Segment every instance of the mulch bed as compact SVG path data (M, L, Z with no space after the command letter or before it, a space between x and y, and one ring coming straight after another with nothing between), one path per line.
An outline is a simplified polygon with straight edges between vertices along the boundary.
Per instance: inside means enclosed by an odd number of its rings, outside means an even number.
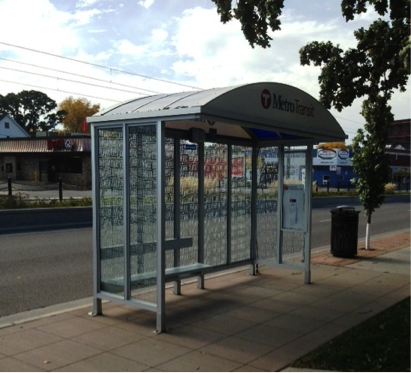
M329 252L321 252L312 254L311 259L311 264L316 264L329 265L343 267L357 262L363 260L368 260L381 255L397 250L405 248L410 246L410 232L404 232L396 235L392 235L380 238L371 239L370 244L370 249L365 251L364 242L359 242L357 250L357 255L352 258L345 258L335 257Z

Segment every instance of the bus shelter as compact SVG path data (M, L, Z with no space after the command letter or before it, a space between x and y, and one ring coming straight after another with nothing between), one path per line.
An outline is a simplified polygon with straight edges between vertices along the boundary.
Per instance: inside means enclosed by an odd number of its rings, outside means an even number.
M92 129L93 201L93 284L94 288L93 315L102 314L102 301L107 300L156 312L156 329L159 334L166 330L165 288L167 283L172 283L176 294L181 294L181 280L190 277L197 278L197 287L204 288L206 274L241 266L248 266L251 275L255 275L260 265L285 266L301 270L304 274L304 283L310 283L310 249L312 173L312 149L314 144L325 141L344 141L346 136L334 117L313 97L299 89L285 84L265 82L238 86L171 94L160 94L124 102L103 111L88 119Z

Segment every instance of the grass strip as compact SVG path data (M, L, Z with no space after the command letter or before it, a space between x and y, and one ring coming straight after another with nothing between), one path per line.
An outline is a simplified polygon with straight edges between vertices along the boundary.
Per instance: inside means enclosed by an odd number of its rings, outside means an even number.
M316 370L345 371L403 372L410 371L410 297L404 300L344 333L340 336L318 348L292 364L293 367Z
M41 198L29 199L26 195L18 193L17 195L11 196L0 196L0 209L17 209L38 208L61 207L79 207L92 206L92 200L90 197L74 198L70 197L70 198L61 200L57 199L39 199Z

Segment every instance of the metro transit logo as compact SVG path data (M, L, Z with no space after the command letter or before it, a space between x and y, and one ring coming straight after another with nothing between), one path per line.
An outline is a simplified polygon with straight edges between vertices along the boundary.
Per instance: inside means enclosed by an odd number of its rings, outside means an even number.
M271 93L268 89L263 89L260 96L261 104L264 109L270 109L270 108L304 116L310 117L314 117L314 108L313 104L307 105L302 104L299 99L295 98L292 100L288 100L288 98L282 96L282 94Z
M268 89L264 89L261 94L261 103L264 109L268 109L271 105L271 94Z

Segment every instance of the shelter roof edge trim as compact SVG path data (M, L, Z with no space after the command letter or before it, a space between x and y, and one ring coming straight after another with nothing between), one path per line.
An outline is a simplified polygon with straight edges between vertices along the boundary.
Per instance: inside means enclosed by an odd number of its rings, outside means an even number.
M259 127L274 132L295 134L320 141L331 139L337 141L348 138L337 121L327 109L317 100L309 94L296 87L281 83L269 82L259 82L250 84L197 91L155 95L141 98L116 105L113 109L102 112L93 117L88 118L89 123L101 123L137 120L141 123L144 119L160 121L160 120L171 121L215 118L219 122L232 124L253 129Z

